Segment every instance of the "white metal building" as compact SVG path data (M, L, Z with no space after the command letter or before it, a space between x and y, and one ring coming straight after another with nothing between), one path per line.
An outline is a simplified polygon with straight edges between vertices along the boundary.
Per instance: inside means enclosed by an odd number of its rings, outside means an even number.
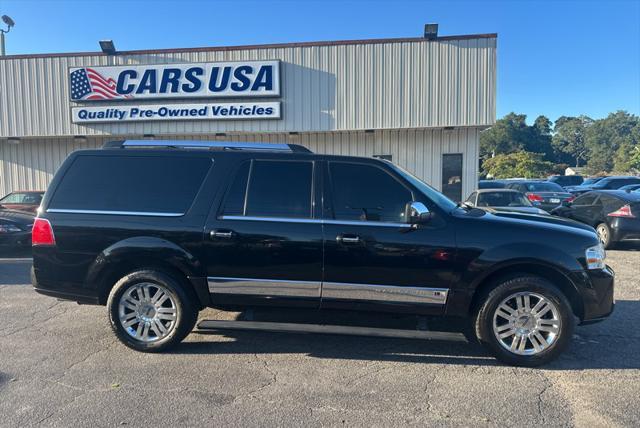
M141 51L0 56L0 196L17 189L45 189L62 160L73 150L99 147L108 140L132 138L209 139L222 140L295 143L309 147L313 152L386 157L454 197L466 196L476 187L480 131L494 124L496 105L496 34L458 36L321 42L231 47L195 48Z

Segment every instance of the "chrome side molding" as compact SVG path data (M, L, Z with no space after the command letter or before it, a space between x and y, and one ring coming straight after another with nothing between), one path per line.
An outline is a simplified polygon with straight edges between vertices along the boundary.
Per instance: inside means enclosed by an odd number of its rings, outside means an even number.
M415 287L386 285L360 284L331 282L323 282L322 287L322 299L351 300L378 302L406 303L415 304L434 304L445 305L449 289L441 288Z
M213 294L231 294L238 295L283 297L304 298L320 298L321 283L312 281L285 281L265 279L231 278L225 277L208 277L208 282L209 292Z
M238 295L270 297L317 298L325 299L399 303L416 304L431 304L442 305L446 304L449 289L439 288L344 283L332 282L302 281L216 277L208 277L208 285L210 294Z

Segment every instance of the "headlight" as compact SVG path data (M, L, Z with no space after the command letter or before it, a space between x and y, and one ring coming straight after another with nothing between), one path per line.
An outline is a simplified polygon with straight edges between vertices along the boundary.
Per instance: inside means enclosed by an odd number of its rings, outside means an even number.
M601 243L597 245L586 249L585 254L586 261L588 269L604 269L605 265L606 251Z

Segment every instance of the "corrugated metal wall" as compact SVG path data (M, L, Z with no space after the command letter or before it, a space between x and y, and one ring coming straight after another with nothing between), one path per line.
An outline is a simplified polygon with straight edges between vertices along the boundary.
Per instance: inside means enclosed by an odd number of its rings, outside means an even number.
M213 134L217 132L312 132L346 130L417 128L459 126L489 127L495 122L496 38L491 38L464 39L271 48L104 56L77 56L13 59L0 59L0 137L98 135L133 135L137 134L176 135ZM178 121L77 125L71 123L70 106L79 104L69 102L68 79L68 66L255 60L282 59L282 90L283 118L278 120L206 121Z
M261 134L229 135L225 140L268 142L286 142L304 145L317 153L324 153L370 157L374 155L392 155L393 162L405 168L437 188L441 188L442 153L463 153L463 196L465 197L475 188L478 170L479 130L474 128L450 130L388 130L369 133L362 131L300 134L294 137L283 134ZM89 137L85 143L72 138L23 140L20 144L10 144L6 142L0 142L0 196L17 189L45 189L59 166L69 153L77 149L97 148L114 137ZM215 139L215 136L182 136L177 139Z

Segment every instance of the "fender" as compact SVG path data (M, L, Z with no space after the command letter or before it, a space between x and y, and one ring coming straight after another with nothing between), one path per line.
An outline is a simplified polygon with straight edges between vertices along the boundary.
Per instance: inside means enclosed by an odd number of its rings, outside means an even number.
M475 293L485 280L500 271L507 271L514 266L525 266L534 273L537 267L542 273L552 271L556 274L562 276L566 284L570 284L571 292L582 295L570 272L585 270L574 257L552 246L536 243L516 243L497 246L486 250L469 261L465 263L466 268L461 274L459 283L454 285L452 291L457 295L455 307L451 306L447 308L447 314L467 314ZM464 251L458 254L463 257Z
M204 279L206 275L202 263L192 253L170 241L156 237L140 236L125 239L114 244L102 251L88 269L86 284L95 284L99 287L101 292L112 285L108 279L112 278L115 266L120 271L114 271L119 274L124 267L128 267L132 270L137 267L152 266L162 268L163 266L170 269L179 271L185 275L193 286L200 301L203 305L208 305L209 301L208 288Z

